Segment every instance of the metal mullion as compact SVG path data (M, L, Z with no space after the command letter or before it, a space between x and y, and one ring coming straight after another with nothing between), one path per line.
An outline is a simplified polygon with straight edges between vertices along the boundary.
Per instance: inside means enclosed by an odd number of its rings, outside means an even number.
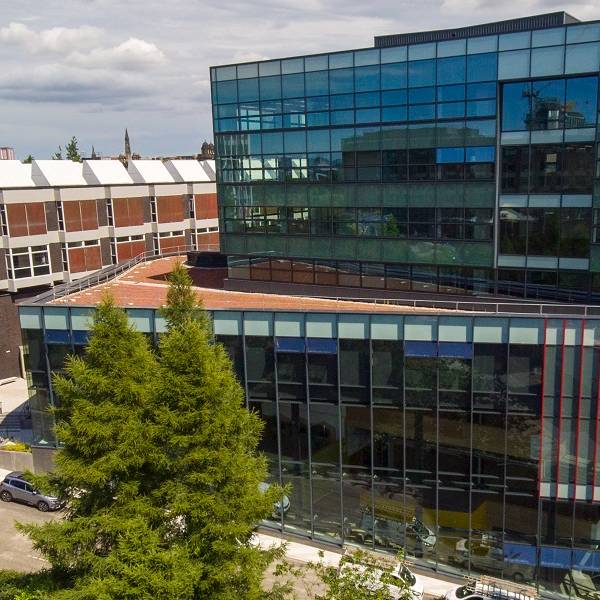
M563 396L564 372L565 344L566 324L566 320L562 318L562 341L561 354L560 377L559 402L558 427L556 457L557 461L556 470L556 491L557 489L556 498L559 494L558 490L560 474L560 448L562 429Z
M402 372L402 423L403 445L402 485L402 493L403 515L404 524L406 525L406 483L407 479L406 474L406 404L405 393L406 389L405 378L405 364L406 360L405 345L404 324L405 318L403 318L402 323ZM403 543L403 551L406 556L406 535L405 533Z
M469 424L470 422L469 441L469 483L468 488L469 492L468 505L469 514L468 519L468 531L467 538L469 543L469 547L471 547L472 518L472 513L473 473L473 431L474 409L474 371L473 366L475 353L474 350L474 343L471 339L472 355L471 362L470 395ZM472 317L472 324L474 320Z
M436 338L435 342L436 346L436 369L435 373L436 383L436 391L435 395L436 403L436 442L435 440L436 448L435 480L436 516L436 535L439 534L439 456L439 365L439 316L436 319ZM438 554L436 550L435 563L435 570L438 571Z
M574 451L575 451L574 483L573 498L575 503L577 496L578 468L579 464L579 444L581 420L581 411L583 387L584 346L584 338L586 322L586 318L581 321L581 334L579 358L580 362L579 369L579 379L577 403L577 420Z
M598 357L596 369L597 389L596 398L595 425L594 435L593 456L592 490L592 499L595 500L595 489L597 481L598 457L598 443L600 432L600 381L597 374L600 373L600 351L596 350ZM592 377L593 375L593 367L592 369Z
M547 353L547 335L548 319L545 317L544 322L543 351L542 360L541 387L540 432L538 459L538 481L537 485L538 489L538 497L541 497L541 485L543 473L542 465L543 461L544 424L545 394L545 382Z
M249 390L248 385L247 362L246 342L245 325L245 311L241 311L241 328L242 344L243 356L244 378L245 404L247 409L249 409Z
M309 491L310 513L310 538L314 539L314 511L313 500L312 477L312 454L311 431L311 413L310 409L311 405L310 396L310 390L308 366L308 361L309 355L307 346L305 343L305 371L306 393L307 419L308 424L307 431L308 455L308 475Z
M342 427L342 420L341 416L342 412L341 395L340 347L339 328L339 314L336 315L337 356L337 389L338 395L337 402L338 412L337 410L339 433L338 449L339 457L339 482L340 502L339 502L341 521L341 535L342 545L343 545L345 538L344 508L343 497L343 474L342 451L342 440L343 436Z
M281 448L280 417L279 412L279 401L278 378L278 357L275 332L273 331L274 364L274 374L275 396L276 427L277 433L277 460L279 485L283 486L282 474L281 455L282 457ZM282 504L280 513L280 521L281 531L283 531L284 523L283 498L282 499Z
M370 462L371 471L370 475L371 491L371 523L372 533L371 546L374 550L375 544L375 505L374 482L374 417L373 394L373 378L372 374L373 366L373 356L371 330L371 322L372 318L370 315L369 320L369 393L370 415Z

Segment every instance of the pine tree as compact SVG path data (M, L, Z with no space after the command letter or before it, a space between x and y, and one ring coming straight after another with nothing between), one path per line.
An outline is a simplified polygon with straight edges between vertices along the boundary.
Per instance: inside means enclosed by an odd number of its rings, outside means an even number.
M52 155L52 160L62 160L62 148L59 144L58 149L59 150Z
M164 450L164 468L177 485L164 480L160 494L169 513L175 515L191 552L202 567L202 574L197 582L198 598L230 599L234 597L247 598L266 598L260 587L263 572L273 556L252 546L249 541L255 526L270 514L281 491L273 487L263 492L261 484L267 477L266 459L256 453L262 429L262 422L256 414L248 412L243 403L243 391L235 376L230 359L221 345L213 343L209 320L196 303L189 276L185 268L179 264L170 277L170 288L164 313L170 328L160 341L159 400L161 421L158 425L165 437L159 444Z

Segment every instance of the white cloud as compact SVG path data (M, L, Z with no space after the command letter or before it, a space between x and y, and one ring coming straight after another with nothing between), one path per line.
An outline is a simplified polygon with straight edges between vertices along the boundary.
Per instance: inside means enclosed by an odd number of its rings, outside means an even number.
M133 70L154 68L164 63L166 59L165 55L155 44L147 42L141 39L131 37L126 41L116 46L108 48L94 48L88 53L74 52L66 57L66 63L85 68L103 68L123 70Z
M57 27L36 31L22 23L12 21L9 25L0 29L0 42L24 49L33 54L45 52L60 53L69 53L77 50L93 48L103 36L103 32L101 28L84 25L75 28Z

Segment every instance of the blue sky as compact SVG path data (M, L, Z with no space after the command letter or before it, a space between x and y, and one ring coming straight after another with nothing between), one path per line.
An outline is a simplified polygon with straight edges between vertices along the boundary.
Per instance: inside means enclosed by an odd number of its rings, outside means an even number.
M460 26L564 9L582 20L600 19L600 6L597 1L560 3L555 0L388 0L358 3L347 0L262 1L136 0L51 0L28 2L3 1L0 25L0 146L13 146L21 159L30 153L39 158L47 158L73 135L78 137L83 152L89 152L92 144L104 155L116 154L122 149L124 128L129 127L133 150L144 155L197 153L203 140L212 138L208 66L228 63L371 46L375 35Z

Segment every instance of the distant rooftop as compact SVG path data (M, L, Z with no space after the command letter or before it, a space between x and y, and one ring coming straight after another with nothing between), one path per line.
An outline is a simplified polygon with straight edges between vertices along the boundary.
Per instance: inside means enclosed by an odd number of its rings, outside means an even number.
M85 160L81 163L68 160L33 160L31 164L25 164L18 160L0 160L0 189L100 186L119 185L177 183L206 183L216 181L214 160L199 161L195 159L168 160L164 162L160 160L132 160L129 164L129 172L118 159Z
M429 42L441 41L499 34L512 33L529 30L541 29L569 24L581 23L580 20L563 11L532 16L475 25L458 28L378 36L374 37L374 44L377 48Z

